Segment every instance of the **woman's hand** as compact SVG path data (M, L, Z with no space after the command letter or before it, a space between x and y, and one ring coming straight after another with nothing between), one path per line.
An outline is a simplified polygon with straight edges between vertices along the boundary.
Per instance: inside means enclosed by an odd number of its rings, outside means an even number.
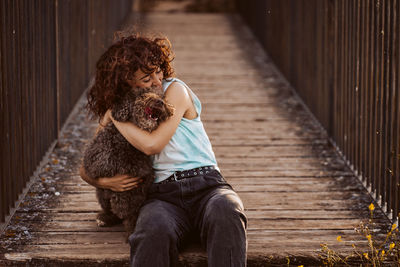
M142 179L134 177L131 177L127 175L117 175L113 177L109 177L94 179L91 178L87 175L85 170L83 166L80 167L79 173L83 180L87 182L89 184L93 186L98 188L109 189L113 191L120 192L127 191L125 190L130 190L139 186L139 185L142 181Z
M110 189L111 190L117 192L121 192L133 189L139 186L139 184L143 181L141 178L137 177L131 177L128 175L117 175L113 177L99 178L98 177L98 182L97 182L100 188Z

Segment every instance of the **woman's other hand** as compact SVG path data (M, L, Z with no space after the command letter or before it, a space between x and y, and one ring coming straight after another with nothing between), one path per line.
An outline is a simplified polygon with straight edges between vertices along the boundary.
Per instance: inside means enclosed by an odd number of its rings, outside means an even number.
M112 122L111 117L111 109L107 110L107 111L103 117L100 121L98 126L95 132L95 135L97 135L99 131L105 127L109 122Z
M105 114L101 121L101 123L104 127L106 125L110 122L112 122L111 118L111 114L112 110L110 109L108 109Z
M109 189L113 191L120 192L121 192L135 188L142 182L142 179L135 177L131 177L127 175L117 175L113 177L109 177L94 179L91 178L87 175L85 170L83 166L82 165L79 171L80 175L84 181L93 186L98 188Z
M128 175L117 175L113 177L99 178L98 179L97 178L99 187L102 188L109 189L116 192L121 192L133 189L139 186L139 185L142 181L142 179L137 177L131 177Z

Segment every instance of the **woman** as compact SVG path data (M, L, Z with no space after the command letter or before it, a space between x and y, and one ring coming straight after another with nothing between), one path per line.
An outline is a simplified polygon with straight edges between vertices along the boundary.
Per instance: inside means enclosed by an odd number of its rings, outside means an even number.
M111 121L128 142L146 154L152 156L156 177L147 200L141 209L135 231L129 238L131 249L131 266L175 266L178 261L178 251L192 232L199 233L202 246L207 250L209 266L245 266L247 245L246 234L247 221L241 200L221 175L210 143L200 118L201 106L199 99L183 81L173 77L173 70L170 64L173 59L170 42L167 38L149 38L137 36L131 36L122 38L108 49L100 58L96 66L96 80L88 94L88 108L91 113L100 119L99 129ZM165 93L167 101L175 107L174 115L160 125L152 134L142 130L131 123L115 121L111 115L112 104L134 87L149 87L154 86ZM140 177L129 177L123 174L109 178L91 179L86 174L82 166L80 172L83 179L93 186L119 191L129 190L140 185Z

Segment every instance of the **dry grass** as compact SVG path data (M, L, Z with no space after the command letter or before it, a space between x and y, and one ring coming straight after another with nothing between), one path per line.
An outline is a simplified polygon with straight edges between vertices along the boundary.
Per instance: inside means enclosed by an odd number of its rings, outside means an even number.
M321 244L321 249L320 256L323 263L327 266L372 266L376 267L385 266L400 266L400 237L398 225L394 224L387 227L388 231L387 231L385 239L379 241L376 236L379 232L374 221L374 213L375 207L372 203L369 207L370 214L370 218L366 224L362 223L354 230L367 240L368 244L368 250L363 250L359 248L353 243L351 245L353 249L352 254L344 256L329 248L327 244ZM342 237L338 236L337 241L342 243Z

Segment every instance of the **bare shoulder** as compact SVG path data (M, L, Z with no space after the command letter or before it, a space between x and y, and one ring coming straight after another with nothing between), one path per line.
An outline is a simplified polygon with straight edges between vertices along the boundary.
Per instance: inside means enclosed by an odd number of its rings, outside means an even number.
M167 99L167 101L176 102L182 102L191 101L191 99L188 91L186 87L182 84L178 82L173 82L167 89L165 93L165 95Z

